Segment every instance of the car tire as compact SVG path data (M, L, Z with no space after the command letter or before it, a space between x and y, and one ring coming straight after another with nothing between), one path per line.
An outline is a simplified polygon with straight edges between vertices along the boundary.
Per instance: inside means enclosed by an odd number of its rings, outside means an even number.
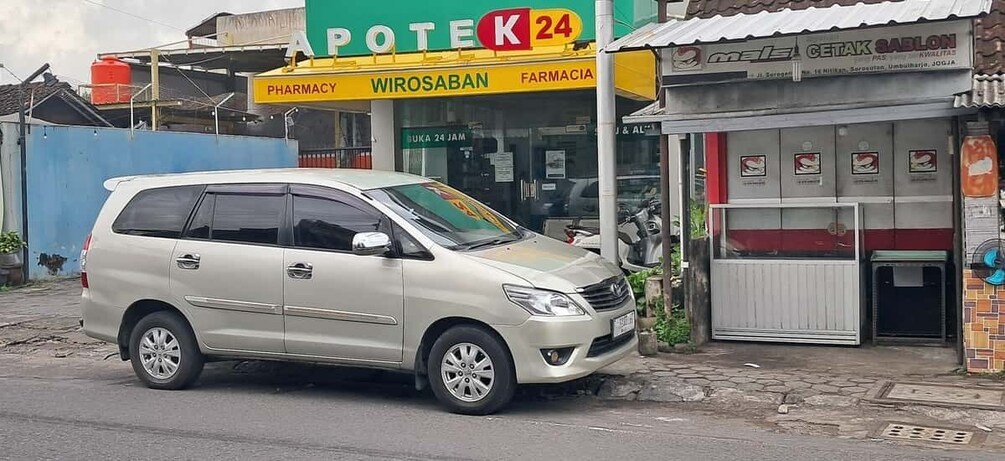
M135 374L149 388L164 390L176 390L183 389L194 383L203 370L205 359L197 344L195 336L187 322L176 313L165 311L160 311L148 315L140 320L132 331L129 344L130 357Z
M432 346L427 364L428 377L432 389L438 400L451 412L468 415L485 415L494 413L509 403L512 399L517 386L513 362L503 341L485 329L473 326L458 326L445 331Z

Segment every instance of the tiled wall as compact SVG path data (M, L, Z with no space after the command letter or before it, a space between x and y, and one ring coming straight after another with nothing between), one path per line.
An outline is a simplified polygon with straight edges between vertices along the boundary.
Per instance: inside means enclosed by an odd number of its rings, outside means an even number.
M967 371L974 373L996 372L1005 370L1005 287L995 287L974 276L971 270L964 270L964 344L967 360Z

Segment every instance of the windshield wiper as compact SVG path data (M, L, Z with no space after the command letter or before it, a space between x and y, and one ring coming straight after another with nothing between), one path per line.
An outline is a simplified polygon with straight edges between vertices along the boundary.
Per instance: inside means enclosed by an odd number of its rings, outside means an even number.
M511 237L507 238L500 237L491 240L459 245L456 248L463 251L468 251L486 247L500 245L515 242L520 240L520 237Z

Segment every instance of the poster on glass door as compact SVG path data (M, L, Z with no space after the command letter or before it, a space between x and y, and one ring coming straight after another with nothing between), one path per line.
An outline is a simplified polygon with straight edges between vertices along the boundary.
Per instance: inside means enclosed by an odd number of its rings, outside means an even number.
M513 152L504 152L502 153L495 154L492 163L494 164L495 172L495 182L499 183L504 182L514 182L514 161Z
M546 176L547 179L566 179L566 150L549 150L545 152Z

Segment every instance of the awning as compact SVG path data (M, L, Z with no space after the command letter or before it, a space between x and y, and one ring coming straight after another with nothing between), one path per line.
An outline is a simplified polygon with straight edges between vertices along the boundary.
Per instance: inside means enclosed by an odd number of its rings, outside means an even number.
M825 8L809 8L801 10L783 10L779 12L762 11L756 14L741 14L648 25L612 43L606 49L609 53L645 49L655 49L677 46L737 41L795 35L807 33L835 31L872 27L977 17L989 13L993 0L903 0L903 1L845 6L837 5Z
M959 116L974 113L974 109L954 107L950 102L935 103L895 105L883 107L873 107L838 109L821 109L793 114L778 114L755 116L743 114L720 114L711 118L698 118L672 119L665 115L637 116L633 115L624 117L624 123L661 123L662 134L683 134L759 130L804 127L887 122L893 120L911 120Z
M596 51L591 45L580 49L556 47L530 52L495 52L488 50L473 50L305 60L293 68L286 67L255 76L252 84L255 103L288 104L462 96L596 89ZM655 100L657 71L655 56L648 51L621 54L616 57L616 86L620 95L642 100Z
M948 117L972 113L977 109L953 104L953 96L966 92L971 86L970 70L956 70L931 74L915 73L847 76L839 79L809 79L797 84L784 81L756 81L738 82L726 85L699 85L667 89L666 106L651 105L623 118L624 123L660 123L663 134L674 134L783 128Z
M1001 74L990 75L982 74L978 74L973 77L973 87L970 92L958 95L955 100L955 107L982 108L1000 108L1005 107L1005 75Z

